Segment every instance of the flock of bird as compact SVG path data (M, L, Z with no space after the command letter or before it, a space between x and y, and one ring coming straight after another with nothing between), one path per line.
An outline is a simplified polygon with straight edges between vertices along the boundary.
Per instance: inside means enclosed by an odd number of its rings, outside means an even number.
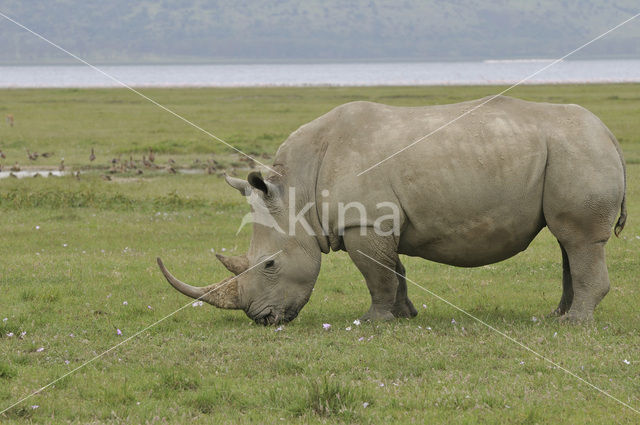
M142 160L134 159L132 154L128 160L123 160L121 155L111 159L109 171L101 177L106 180L111 180L109 174L128 173L143 174L145 170L165 170L169 173L174 174L178 172L178 167L175 160L169 158L165 167L156 163L156 155L150 147L148 154L142 156ZM190 168L197 168L204 169L207 174L220 174L221 164L212 158L205 161L196 158ZM39 157L48 158L53 156L55 152L42 152L44 153L33 152L28 149L26 151L28 159L34 163ZM256 161L248 156L240 156L239 161L246 163L247 167L251 169L256 168ZM9 168L12 173L21 171L20 164L16 161L14 165ZM92 147L89 157L89 160L92 164L96 159L95 149ZM62 173L66 168L63 157L60 162L58 169ZM5 153L0 149L0 158L6 159ZM79 177L80 171L74 171L74 176ZM269 159L268 154L263 154L262 158ZM2 171L2 166L0 163L0 171Z

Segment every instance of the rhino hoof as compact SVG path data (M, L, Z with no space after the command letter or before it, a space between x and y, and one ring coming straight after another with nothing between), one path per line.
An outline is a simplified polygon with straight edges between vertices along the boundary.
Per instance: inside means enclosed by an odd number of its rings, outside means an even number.
M412 318L417 316L418 312L412 304L410 300L407 300L406 302L399 305L395 305L391 313L397 318Z
M395 316L388 310L376 309L372 307L367 313L361 317L361 321L387 321L394 320Z
M576 311L570 311L560 317L559 316L559 321L563 323L572 324L582 324L587 323L593 321L593 314L574 312Z

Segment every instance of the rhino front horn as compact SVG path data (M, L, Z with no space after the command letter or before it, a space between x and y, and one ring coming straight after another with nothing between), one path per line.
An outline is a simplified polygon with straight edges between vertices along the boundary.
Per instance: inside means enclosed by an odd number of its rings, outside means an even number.
M228 270L237 275L242 273L249 268L249 261L246 255L242 256L229 256L229 257L219 254L215 254L218 259Z
M158 265L161 271L169 283L180 292L192 298L204 301L219 308L228 309L242 309L239 297L237 280L236 276L227 278L218 284L211 285L204 287L194 287L183 282L174 277L165 267L161 259L157 258Z

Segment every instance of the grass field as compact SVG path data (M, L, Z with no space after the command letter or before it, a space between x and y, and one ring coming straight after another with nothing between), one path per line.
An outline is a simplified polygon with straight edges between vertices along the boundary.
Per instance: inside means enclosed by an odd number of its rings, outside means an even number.
M514 423L639 423L639 415L411 284L408 293L419 311L417 319L355 326L352 322L367 310L370 301L364 280L344 252L323 256L323 267L311 300L296 320L280 330L255 325L241 312L216 310L209 306L194 307L164 281L154 261L160 255L176 275L188 282L212 283L229 275L216 260L213 251L244 252L249 244L250 228L234 234L249 206L216 175L172 175L162 170L103 178L112 158L140 158L152 147L161 165L170 158L188 168L213 157L229 168L244 165L233 151L144 100L125 90L0 90L0 149L5 153L4 168L13 164L57 167L62 157L69 170L82 169L81 177L0 179L0 411L181 307L187 307L0 416L1 423L187 423ZM627 160L629 222L621 237L608 243L608 260L612 289L596 311L594 324L573 327L545 317L558 303L561 291L561 254L553 237L545 229L527 251L505 262L474 269L461 269L406 257L408 277L636 409L640 409L640 221L640 85L519 86L509 94L526 99L583 105L598 115L620 140ZM272 154L291 131L338 105L352 100L369 100L398 105L450 103L498 93L503 87L454 87L199 89L149 89L144 93L250 154ZM26 149L56 154L30 162ZM3 119L9 113L16 118L12 129ZM97 160L89 163L90 148L95 147Z

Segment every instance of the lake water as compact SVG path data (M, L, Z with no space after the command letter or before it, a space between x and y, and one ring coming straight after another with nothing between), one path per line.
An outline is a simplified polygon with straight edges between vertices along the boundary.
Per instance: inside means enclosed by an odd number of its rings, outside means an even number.
M474 62L338 63L312 64L227 64L205 65L135 65L99 66L104 72L129 85L137 87L230 87L253 86L364 86L387 85L440 85L513 84L550 64L552 60L533 59L529 60L507 60ZM86 65L67 66L0 66L0 88L51 87L116 87L120 85ZM577 83L640 82L640 60L611 60L575 61L568 60L557 63L531 79L526 83Z

